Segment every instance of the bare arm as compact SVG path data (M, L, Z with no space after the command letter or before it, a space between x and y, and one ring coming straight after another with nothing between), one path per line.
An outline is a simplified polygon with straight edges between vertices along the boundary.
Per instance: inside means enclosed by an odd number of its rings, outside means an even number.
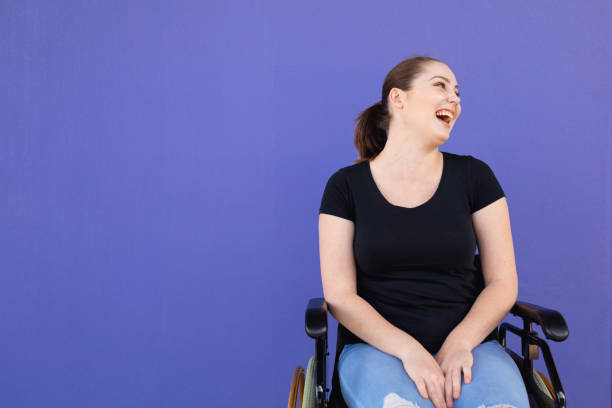
M353 251L354 223L346 219L327 214L319 214L319 246L322 280L324 296L330 312L337 321L366 342L380 350L400 359L419 348L426 352L424 347L411 335L393 325L380 314L356 292L356 268Z
M486 336L503 321L517 300L518 292L518 281L507 199L503 197L498 200L474 213L472 218L480 255L485 286L484 290L480 293L469 312L448 336L447 341L462 343L471 350L481 343Z

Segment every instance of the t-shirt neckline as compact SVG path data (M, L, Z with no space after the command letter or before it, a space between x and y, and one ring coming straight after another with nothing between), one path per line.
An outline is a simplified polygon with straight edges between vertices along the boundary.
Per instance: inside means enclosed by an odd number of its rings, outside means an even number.
M439 194L443 185L447 171L448 163L448 158L445 152L441 151L443 158L443 163L442 174L440 180L436 189L434 193L428 200L421 204L417 206L413 207L406 207L400 206L393 204L386 199L378 187L374 179L371 169L369 160L365 161L367 175L371 185L380 199L389 206L397 209L401 211L412 211L420 209L427 206L434 201Z

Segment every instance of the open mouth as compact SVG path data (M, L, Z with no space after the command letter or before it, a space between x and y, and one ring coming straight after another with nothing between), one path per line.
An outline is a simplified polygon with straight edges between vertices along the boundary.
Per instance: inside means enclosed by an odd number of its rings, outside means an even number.
M441 116L443 117L437 116L437 119L440 123L441 121L443 125L447 127L450 127L451 118L447 116Z
M450 127L450 123L452 122L452 117L447 114L444 113L444 111L440 111L442 112L436 113L436 118L446 126L446 127Z

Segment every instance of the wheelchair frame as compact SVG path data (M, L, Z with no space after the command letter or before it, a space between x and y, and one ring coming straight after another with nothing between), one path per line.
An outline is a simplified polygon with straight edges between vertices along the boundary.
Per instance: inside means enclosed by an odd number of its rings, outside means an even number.
M517 301L511 310L511 314L521 317L523 321L522 329L508 323L502 323L498 330L498 340L509 355L513 358L521 373L530 399L531 408L566 408L566 397L551 353L546 341L538 337L538 333L532 329L532 322L540 325L546 338L559 342L564 341L569 336L569 329L562 315L557 311L534 304L525 302ZM327 332L328 328L327 319L328 307L324 298L319 297L310 299L307 306L305 316L305 327L307 335L315 340L316 380L316 387L315 391L317 408L331 408L326 393L330 391L326 386L328 346ZM522 358L511 350L506 347L506 336L507 330L521 337ZM542 349L547 370L550 376L550 380L543 374L533 368L533 360L539 359L539 349ZM552 398L542 391L534 379L534 370L544 382ZM478 253L475 259L475 264L480 269L480 261Z

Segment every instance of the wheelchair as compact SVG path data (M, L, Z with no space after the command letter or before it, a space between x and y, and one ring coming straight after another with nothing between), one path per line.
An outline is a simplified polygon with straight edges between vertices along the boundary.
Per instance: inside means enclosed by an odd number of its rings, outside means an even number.
M569 336L569 330L563 317L559 312L531 303L517 301L510 312L523 320L523 329L508 323L502 323L498 329L498 340L508 354L513 358L521 373L528 395L531 408L566 408L566 397L552 356L546 341L538 337L538 333L531 328L533 323L539 324L546 338L559 342L563 341ZM335 404L327 397L327 362L328 351L327 332L327 304L323 297L309 299L305 313L305 328L307 335L315 340L315 354L310 357L306 368L297 366L293 374L288 404L289 408L347 408L341 401ZM509 331L520 337L522 351L520 356L506 346L506 333ZM541 348L545 363L550 378L533 368L533 360L538 360ZM480 256L475 254L475 265L482 275ZM336 364L341 350L336 349ZM332 388L340 386L332 381ZM342 398L338 388L337 393Z

